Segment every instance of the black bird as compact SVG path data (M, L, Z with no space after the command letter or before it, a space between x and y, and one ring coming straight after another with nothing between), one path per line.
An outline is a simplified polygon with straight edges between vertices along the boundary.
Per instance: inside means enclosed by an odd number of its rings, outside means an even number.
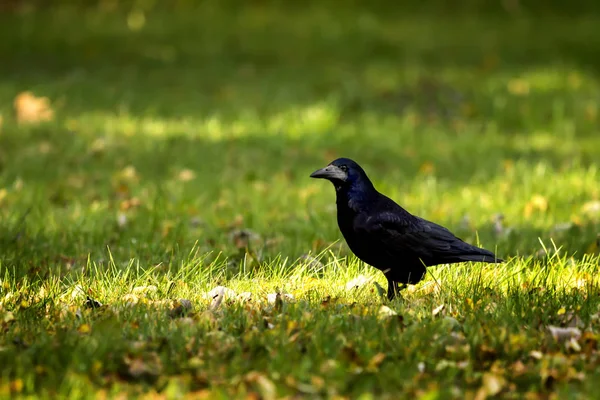
M337 216L338 225L349 247L358 258L383 272L388 280L387 298L392 300L399 291L405 288L407 284L415 284L423 279L427 266L472 261L494 263L504 262L490 251L470 245L458 238L444 227L411 214L389 198L377 191L363 169L351 159L338 158L327 166L312 173L309 177L327 179L334 185L336 192Z

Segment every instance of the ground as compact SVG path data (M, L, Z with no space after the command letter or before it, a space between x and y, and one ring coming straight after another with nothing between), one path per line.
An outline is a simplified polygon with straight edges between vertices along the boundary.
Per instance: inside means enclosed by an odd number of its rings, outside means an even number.
M600 193L598 166L600 107L598 16L519 13L479 13L389 9L381 5L336 7L328 1L294 5L206 1L200 8L183 1L167 9L127 8L108 1L93 7L27 8L0 14L0 281L0 395L11 396L110 398L120 395L177 398L278 398L282 397L377 398L592 398L600 395L597 344L600 327L600 292L597 278ZM378 189L414 213L446 226L465 240L493 250L508 262L498 265L472 263L432 268L423 283L407 288L401 300L382 300L374 283L385 286L385 278L350 254L336 226L334 189L328 182L310 179L309 174L339 156L351 157L363 165Z

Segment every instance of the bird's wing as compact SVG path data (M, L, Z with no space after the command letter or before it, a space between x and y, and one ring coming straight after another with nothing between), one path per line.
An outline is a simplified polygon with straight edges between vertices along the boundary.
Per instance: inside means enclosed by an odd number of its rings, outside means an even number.
M445 228L439 225L411 215L402 215L387 211L371 215L364 215L356 218L354 227L357 232L368 236L371 240L376 240L382 244L382 248L391 255L398 254L414 254L424 259L448 256L464 251L460 243L469 246Z

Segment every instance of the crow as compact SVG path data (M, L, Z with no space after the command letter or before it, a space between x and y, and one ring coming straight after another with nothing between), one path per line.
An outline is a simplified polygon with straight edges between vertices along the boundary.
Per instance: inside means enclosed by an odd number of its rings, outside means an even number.
M340 158L333 161L327 166L312 173L310 177L330 180L336 190L337 217L338 226L350 249L359 259L383 272L388 282L387 296L390 301L409 284L415 284L422 280L428 266L472 261L494 263L504 262L489 251L471 245L458 238L447 229L437 224L411 214L389 198L377 191L365 172L355 161L347 158Z

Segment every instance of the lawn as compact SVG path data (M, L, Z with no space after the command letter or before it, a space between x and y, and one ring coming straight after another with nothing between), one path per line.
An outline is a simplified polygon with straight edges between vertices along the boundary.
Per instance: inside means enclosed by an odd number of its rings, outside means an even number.
M332 1L297 3L210 1L194 6L185 0L161 9L139 1L136 9L108 1L92 7L61 6L0 12L0 397L73 398L316 398L533 399L599 398L600 287L598 282L600 215L600 98L599 14L441 12L385 7L382 3L337 5ZM470 263L431 268L426 279L392 302L380 298L375 282L385 287L384 275L359 261L347 248L336 224L334 188L328 182L308 178L310 173L340 156L353 158L364 167L378 189L413 213L445 225L463 239L495 251L508 261L501 265Z

